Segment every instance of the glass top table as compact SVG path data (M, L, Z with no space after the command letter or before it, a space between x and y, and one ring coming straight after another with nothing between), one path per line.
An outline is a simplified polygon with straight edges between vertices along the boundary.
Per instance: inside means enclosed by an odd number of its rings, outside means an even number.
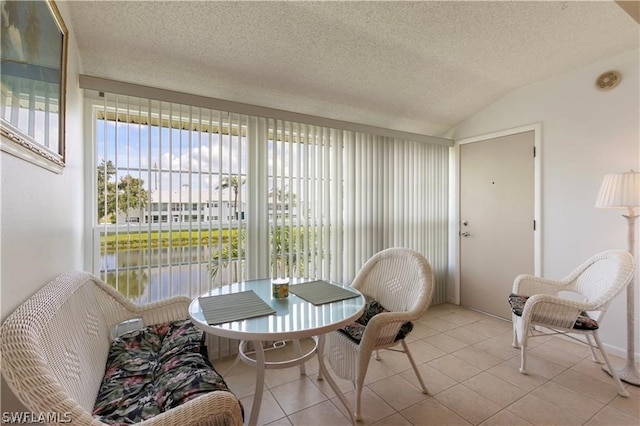
M358 318L362 312L364 304L364 298L356 289L333 282L330 283L346 288L358 294L357 297L319 305L314 305L290 292L288 297L281 299L272 298L271 289L271 279L257 279L225 285L205 293L199 297L214 296L252 290L265 302L275 310L274 314L224 323L217 325L208 325L200 306L199 298L193 300L189 308L189 315L196 325L205 331L218 336L241 340L278 340L297 339L314 336L338 329ZM312 279L290 278L290 287L296 284L317 281Z
M198 297L194 299L189 306L189 315L194 324L207 333L217 336L239 340L239 348L238 359L257 368L256 391L248 424L256 425L264 388L264 373L266 369L288 368L299 365L301 374L305 374L304 363L317 353L320 368L319 379L325 377L342 402L346 403L344 397L326 369L323 361L322 350L324 343L324 334L341 328L355 321L362 314L366 302L364 296L353 288L329 281L330 283L354 292L358 296L338 301L315 305L290 292L288 297L280 299L272 297L271 279L258 279L229 284L204 293L200 297L215 296L243 292L251 290L274 310L272 314L213 325L207 323ZM291 360L275 362L265 361L262 341L281 341L292 341L299 356ZM301 350L299 340L305 338L314 338L315 346L304 355ZM289 281L290 289L297 284L318 281L314 279L292 278ZM253 342L254 357L247 356L247 342Z

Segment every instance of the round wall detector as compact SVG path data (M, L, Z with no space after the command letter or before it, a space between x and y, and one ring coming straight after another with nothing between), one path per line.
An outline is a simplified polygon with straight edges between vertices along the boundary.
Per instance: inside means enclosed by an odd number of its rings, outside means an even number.
M608 90L612 89L618 85L621 80L621 76L619 72L611 70L613 71L608 71L603 73L599 75L596 81L596 87L601 90Z

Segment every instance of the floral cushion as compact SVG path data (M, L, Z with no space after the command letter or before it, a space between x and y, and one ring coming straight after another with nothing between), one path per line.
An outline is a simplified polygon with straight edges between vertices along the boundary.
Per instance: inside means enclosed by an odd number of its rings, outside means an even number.
M199 352L204 346L204 332L194 326L191 320L186 320L176 321L170 324L168 328L165 336L159 349L159 353L162 363L179 353L190 352Z
M94 417L105 423L122 425L136 423L154 416L208 392L219 390L229 391L227 385L208 360L204 343L204 333L193 325L189 319L147 327L127 333L113 340L108 357L105 374L97 397L93 412Z
M168 410L208 392L220 390L229 390L222 377L215 371L206 358L196 352L179 354L162 364L155 381L157 391L156 398L161 410Z
M362 339L366 326L371 319L376 315L383 312L389 312L378 302L374 300L368 302L363 313L355 322L350 324L339 330L356 343L359 344ZM404 322L394 340L397 341L405 338L413 328L413 323L409 322Z
M105 374L94 406L93 415L106 423L116 423L129 424L139 422L159 414L160 411L153 397L153 378L158 365L157 351L161 348L162 338L157 332L157 327L146 327L123 334L113 341L108 355Z
M581 330L595 330L599 328L598 324L595 320L590 318L586 312L581 312L577 318L573 328ZM525 304L529 297L530 296L524 296L518 295L511 293L508 299L513 313L518 316L522 316L523 309Z

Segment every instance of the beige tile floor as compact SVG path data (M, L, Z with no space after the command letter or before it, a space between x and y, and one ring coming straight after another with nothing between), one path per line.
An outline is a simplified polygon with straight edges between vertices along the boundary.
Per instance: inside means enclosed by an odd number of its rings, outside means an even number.
M519 350L511 347L511 323L453 305L444 304L431 307L423 319L417 322L407 341L429 390L428 396L421 392L405 354L386 351L381 352L382 360L370 363L363 393L363 425L609 425L640 425L640 387L624 384L632 395L628 398L619 396L611 378L591 358L588 347L562 338L545 336L530 340L529 375L519 374ZM306 376L296 368L266 371L265 390L258 423L262 425L350 425L345 410L326 382L317 380L318 363L315 358L306 364ZM245 408L245 419L249 418L255 387L255 370L241 362L224 376L229 386L242 401ZM280 349L267 352L269 359L281 359L292 351L291 344ZM354 392L351 382L335 379L352 404ZM231 366L233 358L213 362L220 372L224 372ZM611 357L615 365L623 365L624 359Z

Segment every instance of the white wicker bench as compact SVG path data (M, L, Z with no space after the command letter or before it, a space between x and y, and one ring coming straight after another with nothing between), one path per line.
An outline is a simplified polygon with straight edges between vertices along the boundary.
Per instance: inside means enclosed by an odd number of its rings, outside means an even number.
M187 311L190 300L186 297L177 297L143 306L135 305L97 278L85 272L72 272L60 276L45 286L20 306L2 324L1 331L2 375L20 401L33 413L57 414L57 418L79 425L93 425L106 424L94 412L97 395L102 385L109 354L113 343L112 331L114 326L131 319L140 319L146 327L188 319ZM242 425L242 405L234 394L226 390L214 390L191 396L178 405L174 400L171 408L160 407L159 412L141 422L146 425ZM165 399L154 395L151 399Z

